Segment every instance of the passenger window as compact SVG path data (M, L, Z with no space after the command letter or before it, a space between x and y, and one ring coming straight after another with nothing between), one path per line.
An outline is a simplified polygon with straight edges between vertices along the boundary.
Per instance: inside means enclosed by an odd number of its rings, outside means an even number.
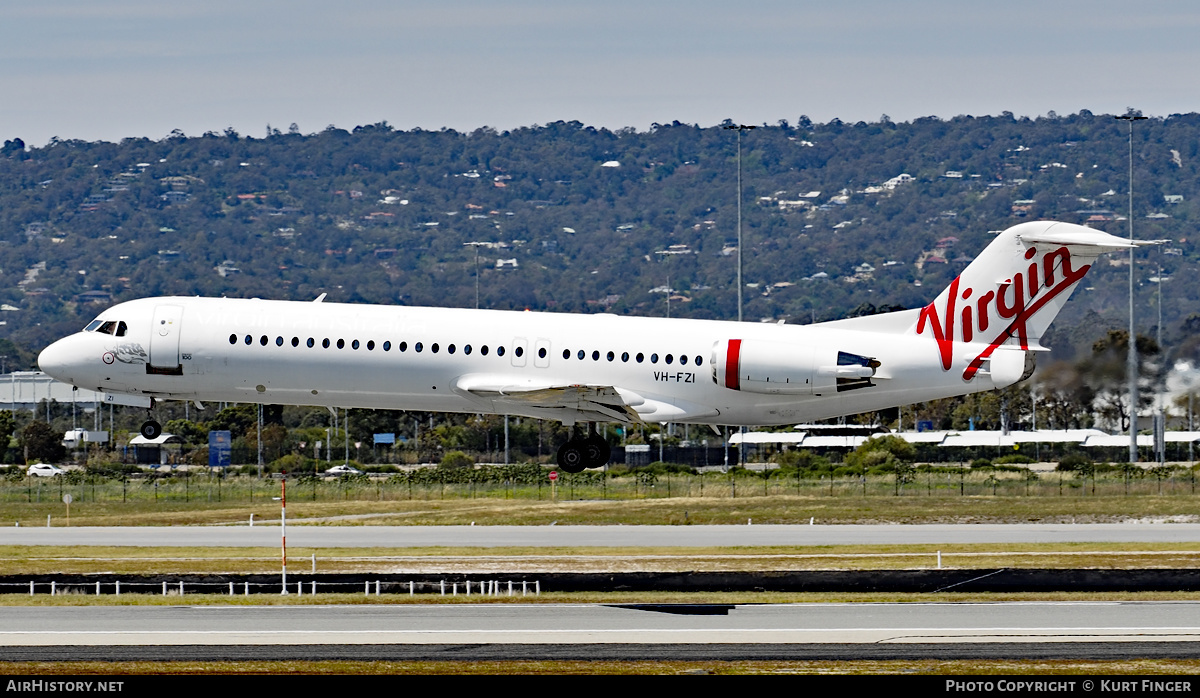
M322 340L322 347L328 349L330 345L330 341L327 337Z
M367 347L368 351L372 351L374 349L375 345L374 341L373 340L369 340L367 344Z
M344 339L339 338L336 344L338 349L342 349L345 347L345 343Z
M398 350L401 352L405 352L407 349L407 343L403 341L398 345Z
M295 348L299 346L299 338L294 336L291 340L291 346Z
M563 352L563 359L565 360L570 358L570 350L568 349L564 349Z
M697 355L695 358L694 364L698 366L702 365L702 360L701 356Z
M353 350L355 350L359 349L360 345L360 344L359 340L355 339L356 340L353 340L351 345Z
M308 338L306 343L308 348L313 348L315 344L315 342L314 338L310 337L311 338Z
M609 362L613 361L615 357L614 352L610 351L609 350L606 357Z
M630 356L628 352L623 352L621 356L622 361L627 363L630 357Z
M584 359L586 355L584 350L578 350L577 355L577 357L580 361Z
M390 341L386 341L382 344L382 348L384 352L390 351L391 345Z
M543 359L546 358L547 352L546 348L545 347L541 347L538 351L538 356Z
M650 359L650 360L652 364L656 364L658 360L658 356L656 353L652 353Z
M463 350L465 355L470 355L472 352L472 346L468 344L469 345L465 345Z
M452 344L448 345L447 350L449 354L454 354L456 350L455 344Z
M635 358L637 363L642 363L644 360L644 356L642 353L638 353Z
M231 334L229 338L229 343L232 345L236 344L237 338L236 334Z
M481 348L481 354L485 356L489 353L489 349L487 345L483 345Z
M423 343L419 342L417 342L414 346L415 351L419 353L422 352L423 348Z
M598 361L600 357L600 354L598 350L593 350L592 354L592 358L594 361Z
M520 346L519 346L515 348L515 353L517 357L522 357L524 352L524 348Z
M686 365L688 361L688 357L685 355L681 355L679 360L681 365Z
M496 352L498 357L499 356L503 356L505 353L505 348L502 346L498 346Z
M283 346L284 342L284 340L282 336L277 336L276 341L276 345L279 346Z
M431 349L432 353L438 353L440 348L438 343L434 343L431 345Z
M671 354L667 354L665 358L665 362L668 364L672 364L673 362L673 357Z
M245 335L244 339L244 343L247 345L251 345L253 341L253 338L249 335Z

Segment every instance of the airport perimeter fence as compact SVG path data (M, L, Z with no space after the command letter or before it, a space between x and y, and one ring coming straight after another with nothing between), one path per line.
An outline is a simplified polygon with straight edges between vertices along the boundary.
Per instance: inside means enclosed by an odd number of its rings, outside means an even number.
M307 595L332 594L362 594L366 596L397 595L418 595L504 597L538 596L541 592L541 580L498 580L494 579L398 581L394 580L324 581L296 579L285 583L281 578L274 581L223 581L209 582L181 579L157 581L56 581L0 582L0 594L18 594L59 596L140 594L145 595L178 596L197 594L232 596L248 596L254 594Z
M417 477L404 474L370 477L363 475L340 479L288 479L287 495L290 502L389 501L489 498L539 500L701 498L734 498L785 495L809 497L950 497L973 496L1018 497L1123 496L1188 495L1196 493L1196 473L1189 468L1165 468L1149 470L1134 468L1104 472L973 471L969 469L928 469L895 474L866 475L785 473L776 470L694 474L641 472L613 478L601 472L561 473L553 485L543 473L536 477L505 479L470 476L474 471L443 473L431 468ZM167 477L121 480L90 476L70 482L61 477L41 478L31 477L22 482L0 481L0 503L11 505L27 504L60 506L68 493L75 505L119 503L159 506L227 504L267 504L280 496L280 480L250 476L178 475Z

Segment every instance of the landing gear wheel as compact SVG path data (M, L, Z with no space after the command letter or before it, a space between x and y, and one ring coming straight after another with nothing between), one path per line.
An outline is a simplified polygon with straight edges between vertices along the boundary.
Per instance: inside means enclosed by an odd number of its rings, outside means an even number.
M572 438L559 448L557 455L557 463L563 471L570 473L581 473L587 466L587 460L586 445L583 439Z
M148 440L152 440L158 438L162 433L162 426L156 421L152 420L148 420L141 425L140 432L143 437Z
M585 436L575 435L559 448L557 455L557 461L561 469L568 473L579 473L586 469L602 467L607 463L611 455L611 449L604 438L593 432Z
M611 449L605 440L597 434L591 433L584 441L584 448L586 468L594 468L601 467L608 463L611 453Z

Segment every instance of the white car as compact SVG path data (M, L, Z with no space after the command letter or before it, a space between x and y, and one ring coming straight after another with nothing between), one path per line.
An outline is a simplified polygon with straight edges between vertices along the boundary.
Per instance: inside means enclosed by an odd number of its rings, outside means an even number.
M330 475L338 475L361 474L363 472L347 464L342 464L330 468L325 471L325 474Z
M63 470L50 464L40 463L36 463L28 467L27 475L32 476L47 477L51 477L64 474Z

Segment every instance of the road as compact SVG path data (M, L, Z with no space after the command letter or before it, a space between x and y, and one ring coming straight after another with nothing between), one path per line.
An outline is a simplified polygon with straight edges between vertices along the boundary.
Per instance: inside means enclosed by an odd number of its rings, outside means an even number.
M1190 543L1200 541L1200 524L1152 523L1111 524L818 525L670 526L315 526L289 525L287 533L289 547L334 548L392 548L440 546L499 547L620 547L807 546L827 545L1118 542L1165 543ZM261 524L252 526L110 527L13 527L2 536L8 545L45 545L253 547L272 547L279 544L279 526Z

